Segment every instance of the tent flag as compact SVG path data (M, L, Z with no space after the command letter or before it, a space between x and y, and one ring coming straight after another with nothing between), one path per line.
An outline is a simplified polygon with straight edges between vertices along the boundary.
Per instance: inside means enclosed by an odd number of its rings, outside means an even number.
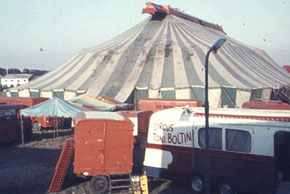
M28 108L24 109L21 110L21 115L24 116L42 116L61 117L67 118L71 117L75 117L75 115L79 112L87 111L85 109L72 105L66 101L56 97L53 98L44 102Z

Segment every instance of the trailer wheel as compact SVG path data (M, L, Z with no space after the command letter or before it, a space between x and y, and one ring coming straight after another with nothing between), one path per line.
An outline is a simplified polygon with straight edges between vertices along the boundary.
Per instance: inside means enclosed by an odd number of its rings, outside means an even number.
M202 177L198 175L194 175L192 178L191 183L192 190L196 193L202 193L204 190L204 181Z
M38 122L36 120L33 124L33 130L41 130L41 127L40 127Z
M217 194L233 194L235 193L234 190L233 186L228 182L227 181L223 181L219 183L218 182L217 189Z
M108 190L109 184L108 178L104 176L96 176L92 178L90 182L90 187L93 192L98 194L102 194L106 192Z

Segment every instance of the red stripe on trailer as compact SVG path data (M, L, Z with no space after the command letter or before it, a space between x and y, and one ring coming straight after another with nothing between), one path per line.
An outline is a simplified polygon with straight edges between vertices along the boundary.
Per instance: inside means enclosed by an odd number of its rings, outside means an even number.
M150 148L162 150L175 151L191 152L193 151L192 148L188 147L179 146L175 146L160 144L155 144L147 143L146 148Z
M237 119L241 119L258 120L262 120L273 121L277 121L290 122L290 117L279 117L265 116L261 116L245 115L235 115L219 114L209 114L209 117L216 118L224 118ZM203 113L195 113L195 116L198 117L203 117L206 115Z
M258 161L262 161L266 162L273 163L275 162L275 158L271 156L266 156L251 154L240 153L227 151L214 150L210 150L211 157L212 156L224 157L229 158L236 158L248 160ZM153 144L147 143L146 149L147 148L157 149L161 150L172 151L186 152L191 154L193 153L205 156L205 149L201 148L195 148L193 149L189 147L175 146L169 145Z

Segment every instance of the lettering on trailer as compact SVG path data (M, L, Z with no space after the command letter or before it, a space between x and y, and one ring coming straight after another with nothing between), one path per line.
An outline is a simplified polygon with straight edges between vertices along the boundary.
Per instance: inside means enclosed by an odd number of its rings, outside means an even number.
M183 126L176 126L173 124L155 123L154 128L154 130L152 134L152 141L155 143L163 144L184 145L192 145L192 135L191 128L188 129L188 125L187 127Z

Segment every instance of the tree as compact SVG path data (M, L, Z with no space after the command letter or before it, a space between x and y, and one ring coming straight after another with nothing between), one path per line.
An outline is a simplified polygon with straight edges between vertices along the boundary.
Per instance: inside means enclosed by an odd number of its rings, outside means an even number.
M0 74L1 76L5 76L7 73L6 69L2 68L0 68Z
M22 74L22 73L19 69L15 68L9 68L8 70L8 74Z

